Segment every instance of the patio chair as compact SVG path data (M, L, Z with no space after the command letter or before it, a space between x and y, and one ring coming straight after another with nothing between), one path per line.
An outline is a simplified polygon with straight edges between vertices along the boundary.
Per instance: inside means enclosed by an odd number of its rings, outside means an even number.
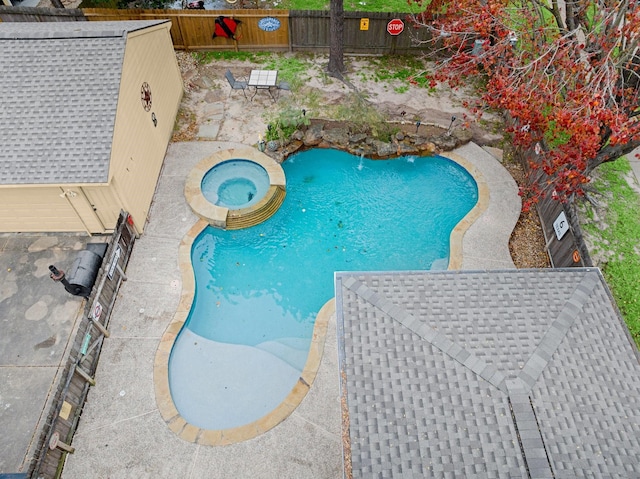
M290 85L288 82L282 81L276 84L276 94L275 98L278 98L281 90L285 90L290 91L291 89Z
M247 97L246 95L247 81L242 81L236 80L234 76L230 70L226 70L225 76L230 85L232 89L229 94L230 95L233 90L241 89L246 99Z

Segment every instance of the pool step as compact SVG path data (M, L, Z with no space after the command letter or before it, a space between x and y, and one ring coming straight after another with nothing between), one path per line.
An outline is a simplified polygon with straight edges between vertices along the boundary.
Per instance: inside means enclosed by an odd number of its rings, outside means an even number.
M263 342L255 346L256 348L269 353L285 362L289 365L300 370L304 369L309 351L309 340L297 338L280 338L275 340Z
M271 217L279 208L283 202L286 195L285 187L272 185L263 199L249 208L237 210L229 210L226 222L226 230L233 230L247 228L259 224Z

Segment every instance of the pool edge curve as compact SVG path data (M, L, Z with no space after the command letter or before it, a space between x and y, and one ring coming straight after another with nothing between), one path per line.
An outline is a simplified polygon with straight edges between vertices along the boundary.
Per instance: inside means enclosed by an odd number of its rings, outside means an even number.
M179 266L182 279L182 290L180 302L172 320L163 334L154 359L154 386L156 403L161 416L171 431L185 441L208 446L228 445L251 439L270 430L282 422L293 413L305 397L314 381L321 363L329 320L335 311L335 301L333 297L324 304L318 313L315 322L307 360L298 380L295 385L279 406L262 418L240 427L218 430L204 429L191 424L181 416L172 399L169 384L169 358L175 341L189 314L195 294L195 278L191 261L191 248L198 235L210 224L206 221L201 219L190 229L180 243L179 252Z
M219 430L203 429L191 424L180 415L172 399L169 386L168 364L173 345L189 314L195 294L195 278L191 261L191 248L196 238L211 222L201 218L192 227L181 241L179 249L179 266L182 279L182 290L180 302L172 320L163 334L155 356L154 365L154 385L157 407L168 428L183 440L202 445L228 445L251 439L272 429L290 416L306 396L317 374L322 359L329 319L335 312L335 298L332 298L323 305L316 318L311 342L305 366L296 384L280 405L268 414L255 421L241 427ZM448 152L439 154L464 168L475 179L478 190L478 200L472 209L459 221L450 234L449 270L461 269L462 264L464 235L470 227L488 208L490 197L488 185L481 171L470 161L454 153ZM234 153L253 149L252 148L228 150ZM217 155L213 155L199 164L204 163Z
M454 162L466 170L473 178L476 183L478 191L478 200L474 206L456 225L453 229L450 235L450 246L448 270L458 270L462 268L463 258L463 239L466 232L485 212L488 208L490 200L490 191L487 183L480 169L470 161L459 155L451 152L447 152L438 154Z

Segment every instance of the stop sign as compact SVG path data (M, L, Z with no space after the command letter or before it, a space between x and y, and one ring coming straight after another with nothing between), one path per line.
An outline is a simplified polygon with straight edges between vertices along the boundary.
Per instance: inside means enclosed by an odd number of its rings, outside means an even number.
M387 27L387 32L391 35L399 35L404 29L404 22L400 19L393 19L388 22Z

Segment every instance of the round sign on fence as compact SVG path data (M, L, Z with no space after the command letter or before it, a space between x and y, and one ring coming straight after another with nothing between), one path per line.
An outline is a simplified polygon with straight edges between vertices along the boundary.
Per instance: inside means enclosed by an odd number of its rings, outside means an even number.
M534 148L536 155L540 155L542 151L542 148L539 142L535 144L535 148Z
M387 27L387 32L391 35L395 36L398 35L403 32L404 28L404 22L400 19L393 19L388 22Z
M51 450L56 449L60 439L59 438L59 432L55 431L51 436L49 442L49 447Z
M100 303L98 302L96 302L96 303L93 310L93 317L96 321L99 320L102 312L102 307Z
M276 18L272 17L263 17L258 22L258 27L262 30L268 32L272 32L277 30L280 28L281 24L280 20Z

